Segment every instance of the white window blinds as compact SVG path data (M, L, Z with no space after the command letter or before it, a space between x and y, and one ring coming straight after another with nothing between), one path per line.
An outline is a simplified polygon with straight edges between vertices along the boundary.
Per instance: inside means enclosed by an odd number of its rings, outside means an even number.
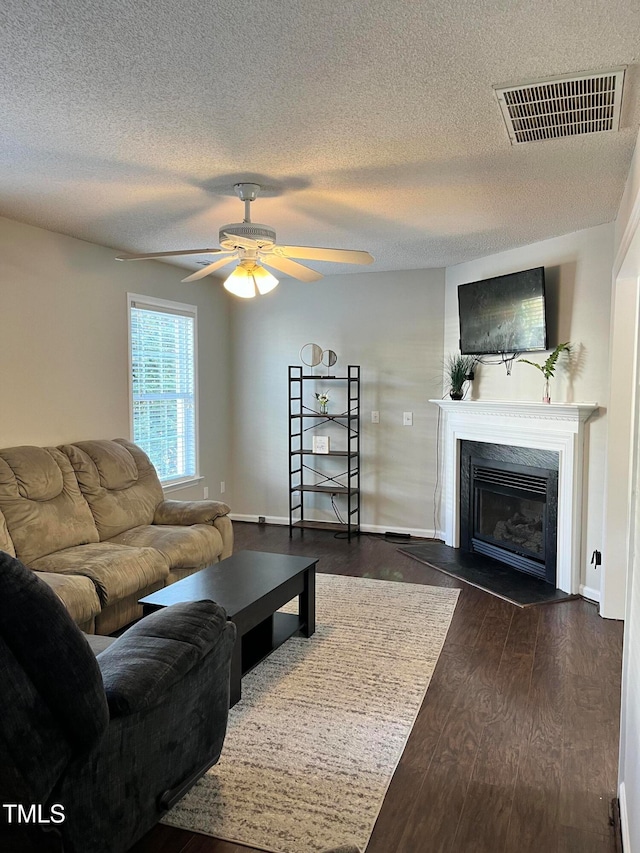
M165 484L197 475L197 442L195 342L196 336L196 310L194 306L158 302L148 303L130 298L130 320L133 441L145 450L156 468L160 479Z

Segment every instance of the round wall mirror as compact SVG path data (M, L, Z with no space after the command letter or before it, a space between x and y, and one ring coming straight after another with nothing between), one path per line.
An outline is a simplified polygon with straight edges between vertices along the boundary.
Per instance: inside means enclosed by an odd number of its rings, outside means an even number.
M304 365L312 367L316 366L321 363L323 354L323 352L319 345L312 343L308 343L301 348L300 353L300 358Z

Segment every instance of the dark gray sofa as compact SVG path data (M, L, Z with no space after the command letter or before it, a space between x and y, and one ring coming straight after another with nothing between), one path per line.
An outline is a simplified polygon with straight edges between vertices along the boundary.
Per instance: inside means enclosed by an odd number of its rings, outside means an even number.
M19 804L41 819L59 818L62 807L64 822L44 824L17 821L17 808L0 813L0 850L25 851L63 850L67 853L125 853L219 756L225 735L229 701L229 667L236 629L220 606L208 601L173 606L143 619L95 657L86 639L54 592L31 571L5 552L0 552L0 804Z

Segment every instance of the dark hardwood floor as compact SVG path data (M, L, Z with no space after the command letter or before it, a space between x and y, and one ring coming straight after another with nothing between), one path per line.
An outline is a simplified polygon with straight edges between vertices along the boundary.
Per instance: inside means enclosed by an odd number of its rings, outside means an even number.
M397 552L398 543L363 534L349 544L327 532L307 530L288 539L288 528L235 522L236 548L319 556L318 571L459 588L461 594L447 639L422 707L382 807L366 853L435 853L440 851L485 853L615 853L615 842L608 818L609 803L616 793L622 637L622 623L600 619L596 606L581 599L523 610L473 588ZM158 824L130 853L246 853L251 849Z

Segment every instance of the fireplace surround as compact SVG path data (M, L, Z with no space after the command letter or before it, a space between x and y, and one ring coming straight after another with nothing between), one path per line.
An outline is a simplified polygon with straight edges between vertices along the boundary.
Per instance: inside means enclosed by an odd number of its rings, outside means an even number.
M586 421L599 409L596 403L549 404L528 402L430 400L442 410L441 426L442 450L439 461L441 492L441 529L438 533L447 545L458 548L461 543L460 492L461 485L460 466L462 441L468 441L511 446L523 452L527 448L555 452L558 459L557 508L556 575L555 587L568 593L579 594L582 559L582 538L584 439Z

